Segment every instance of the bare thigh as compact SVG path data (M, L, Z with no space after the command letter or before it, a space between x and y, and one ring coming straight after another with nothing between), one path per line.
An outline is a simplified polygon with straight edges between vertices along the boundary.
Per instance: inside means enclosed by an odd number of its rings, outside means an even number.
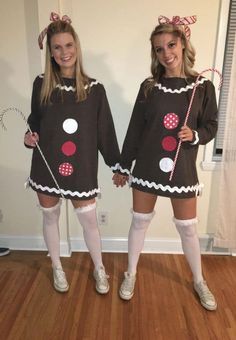
M157 198L157 195L152 194L144 192L138 190L133 188L132 190L133 192L133 209L135 212L142 213L151 213L154 209Z
M59 198L57 197L50 196L42 193L37 193L38 199L41 206L42 207L46 208L50 208L54 206L59 202Z
M37 193L38 199L41 206L45 208L49 208L54 206L58 203L60 198L58 197L51 196L41 193ZM73 207L76 208L86 206L95 202L95 197L94 199L88 200L71 200Z
M192 198L180 199L175 198L171 198L171 202L173 210L174 216L177 219L183 220L195 218L197 213L197 198L195 197Z

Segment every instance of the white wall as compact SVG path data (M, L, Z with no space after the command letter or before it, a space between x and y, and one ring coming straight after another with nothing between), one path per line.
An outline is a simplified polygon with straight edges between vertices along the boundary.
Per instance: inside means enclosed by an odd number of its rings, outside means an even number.
M187 0L179 0L175 2L171 0L162 1L150 0L143 1L135 0L95 0L91 1L65 0L60 1L32 0L11 0L7 2L1 1L0 10L2 17L0 35L1 39L0 62L1 81L0 86L1 101L0 110L10 106L15 106L20 109L28 116L30 109L30 100L32 83L35 76L42 71L44 52L40 52L37 45L38 34L49 22L50 10L69 15L75 28L79 35L82 47L86 72L104 84L113 114L120 146L123 141L139 85L149 74L150 62L150 49L149 36L156 24L159 15L170 17L174 15L197 15L198 22L191 26L193 44L197 51L196 70L201 71L214 65L214 55L217 32L217 23L220 0L199 0L195 2ZM39 238L38 247L42 246L41 216L37 206L35 193L30 190L24 191L23 184L29 173L30 165L31 151L25 149L22 143L25 125L18 113L10 112L5 116L4 121L8 128L7 133L0 129L0 207L3 217L0 223L0 235L3 243L8 243L13 247L17 247L18 241L29 237L32 248L37 248L35 239ZM101 227L102 236L109 240L126 239L131 216L129 212L132 204L131 192L128 188L118 189L112 186L111 173L100 158L99 180L102 191L102 199L98 200L98 211L108 211L108 225ZM151 240L163 238L167 239L178 238L171 221L172 217L171 207L168 199L158 198L155 215L146 237ZM208 224L213 208L209 209L212 186L212 172L204 172L199 167L199 178L205 185L204 195L199 199L198 215L199 219L199 234L205 234L208 230L212 231L214 226ZM83 236L70 204L68 208L69 230L74 242L74 247L78 246L77 240ZM61 234L63 243L67 241L66 225L67 209L64 203L61 221ZM198 164L203 160L204 147L199 151Z

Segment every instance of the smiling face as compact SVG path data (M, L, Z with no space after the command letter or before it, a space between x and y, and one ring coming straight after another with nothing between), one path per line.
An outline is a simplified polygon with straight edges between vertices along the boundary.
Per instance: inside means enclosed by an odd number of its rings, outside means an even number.
M163 34L158 34L154 36L152 44L157 58L160 63L165 69L165 77L178 77L185 76L182 74L183 54L183 47L182 43L181 38L177 37L173 34L169 33L161 33Z
M51 38L50 44L50 48L51 54L55 61L58 65L60 69L61 76L65 77L70 78L74 77L75 73L75 66L77 58L76 47L75 42L73 36L69 33L56 33L58 34L54 34Z

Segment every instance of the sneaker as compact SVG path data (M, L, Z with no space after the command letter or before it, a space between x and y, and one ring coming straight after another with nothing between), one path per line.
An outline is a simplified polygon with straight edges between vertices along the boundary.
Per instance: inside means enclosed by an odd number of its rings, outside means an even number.
M108 280L109 276L106 274L105 269L105 268L101 266L97 269L95 269L93 274L94 278L96 281L96 288L97 292L101 294L105 294L108 293L109 289L109 285Z
M54 270L53 271L54 287L55 289L60 292L67 292L69 288L69 285L66 279L65 273L61 267L56 267L52 269Z
M132 297L134 293L134 288L136 279L136 275L131 273L125 272L124 275L124 279L121 285L119 292L120 297L125 300L130 300Z
M194 283L194 289L197 293L200 299L200 304L201 302L202 306L211 311L216 310L217 306L216 300L211 292L208 287L206 281L202 280L204 281L202 281L198 283Z
M4 256L9 254L10 253L10 249L8 248L0 248L0 256Z

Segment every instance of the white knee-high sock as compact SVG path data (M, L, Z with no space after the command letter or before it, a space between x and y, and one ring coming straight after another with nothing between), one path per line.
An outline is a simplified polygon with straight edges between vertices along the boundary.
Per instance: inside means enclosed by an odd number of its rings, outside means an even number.
M133 211L133 216L129 232L128 239L128 272L134 274L136 273L137 264L139 259L140 254L143 248L146 231L150 223L153 216L154 216L154 212L148 213L138 213Z
M50 255L53 267L61 267L60 254L60 244L59 225L59 221L60 211L61 201L60 201L54 206L49 208L45 208L41 206L40 205L40 210L42 210L43 216L43 231L44 239Z
M85 242L88 249L95 267L96 268L103 266L102 260L101 249L101 239L97 221L96 208L96 203L95 203L82 207L76 208L75 211L81 225L83 229L83 233Z
M196 228L197 226L197 218L190 219L186 220L179 220L173 217L173 220L180 235L182 243L182 247L187 260L191 269L193 276L193 280L197 283L203 280L202 272L201 259L200 246Z

